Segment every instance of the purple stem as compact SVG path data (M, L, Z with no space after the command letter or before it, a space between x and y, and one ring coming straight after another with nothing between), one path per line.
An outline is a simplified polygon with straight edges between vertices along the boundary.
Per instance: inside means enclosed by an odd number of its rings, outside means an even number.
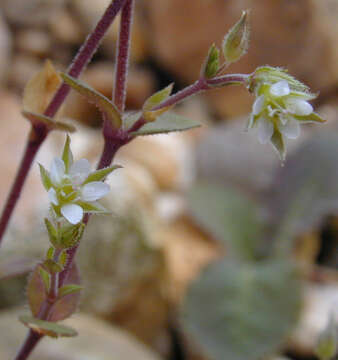
M211 86L221 87L224 86L237 84L241 84L246 83L251 74L247 75L248 74L231 74L229 75L225 75L217 77L210 79L207 80L207 84Z
M129 61L131 32L133 15L134 1L132 0L128 0L122 10L121 17L121 23L120 27L118 47L116 61L115 81L115 85L113 95L113 99L116 106L122 114L125 110L126 90L126 85L128 70Z
M42 337L43 336L31 330L29 330L25 341L17 354L15 358L15 360L26 360Z
M30 138L27 142L26 148L13 185L11 189L6 203L0 219L0 247L2 242L3 236L6 230L16 204L20 196L26 179L36 154L50 131L46 130L41 134L37 132L37 137L32 145ZM117 14L121 9L127 0L113 0L94 30L88 37L86 41L80 49L69 68L68 73L74 77L78 77L92 58L98 47L101 41ZM53 117L57 112L69 93L70 89L69 86L63 83L51 101L45 112L45 116Z

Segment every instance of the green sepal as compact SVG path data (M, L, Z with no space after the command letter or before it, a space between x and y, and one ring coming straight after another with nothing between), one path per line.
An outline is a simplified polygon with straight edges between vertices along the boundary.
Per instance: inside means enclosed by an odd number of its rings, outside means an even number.
M216 76L219 69L220 63L220 51L216 45L214 44L213 43L209 50L208 55L202 67L201 74L204 77L208 79L213 77Z
M53 260L52 259L48 259L44 261L42 266L49 272L47 273L53 274L58 273L62 271L63 271L63 267L59 264Z
M143 106L143 111L147 112L152 110L155 108L168 98L169 98L172 92L174 84L172 83L163 89L157 92L151 96L147 99Z
M59 235L57 230L50 221L46 218L45 219L45 226L46 226L49 237L49 239L52 245L56 248L60 247L59 246Z
M197 121L172 113L165 113L158 117L155 122L148 123L139 130L130 134L131 136L150 135L161 134L188 130L202 126Z
M277 152L282 162L283 161L285 160L286 152L285 144L283 136L280 131L277 131L275 130L271 138L271 142L274 148Z
M64 286L59 289L58 296L59 299L67 295L76 293L82 290L83 288L82 286L74 284L69 284Z
M105 208L98 202L91 202L89 203L85 202L79 201L75 203L82 207L84 211L84 212L89 213L103 214L107 214L111 212Z
M29 316L20 316L19 319L24 325L31 329L35 332L41 335L48 336L53 338L64 337L72 337L77 336L77 332L73 329L69 327L63 326L56 323L42 320Z
M70 138L67 134L66 140L63 151L62 157L63 163L64 161L66 173L68 173L68 172L74 161L72 152L70 148Z
M97 106L101 112L105 114L112 124L113 128L117 129L121 127L122 123L122 118L120 113L113 103L107 98L102 94L97 91L88 85L84 83L78 79L74 78L67 74L61 72L61 76L65 83L87 99L90 102Z
M310 115L304 116L293 115L294 118L302 123L324 123L327 121L324 119L318 114L314 112L313 111Z
M54 246L53 248L52 246L50 247L49 248L46 254L46 258L49 260L53 260L55 252Z
M57 262L61 265L60 266L64 267L66 265L68 258L68 256L67 251L63 250L65 251L62 251L59 257L59 261Z
M248 11L243 11L242 15L239 21L232 27L224 38L222 45L223 53L225 59L228 64L238 61L247 51L249 46L249 42L250 32L248 22Z
M45 270L45 269L40 266L39 269L39 273L41 278L43 282L46 293L48 293L50 290L50 273Z
M43 185L47 191L52 187L52 183L49 172L40 164L39 165L41 180Z
M81 238L83 234L85 226L82 222L78 224L74 225L69 225L63 226L60 230L60 247L65 248L70 248L76 245Z
M108 167L92 172L84 182L83 185L95 181L101 181L105 180L107 176L115 170L123 167L119 165L114 165L109 167Z

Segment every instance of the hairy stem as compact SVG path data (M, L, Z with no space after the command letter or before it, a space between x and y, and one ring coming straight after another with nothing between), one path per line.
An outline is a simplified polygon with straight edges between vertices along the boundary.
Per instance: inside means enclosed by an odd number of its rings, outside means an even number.
M125 109L126 91L126 85L128 71L131 33L133 14L134 0L127 0L127 1L122 10L121 17L121 22L119 36L118 47L116 61L116 66L113 96L114 103L121 113L123 113Z
M113 0L91 34L90 34L74 59L68 71L69 75L77 78L85 68L95 53L101 41L117 14L121 9L127 0ZM15 206L19 198L29 171L36 155L38 151L48 134L48 130L43 136L38 136L35 142L34 150L28 140L25 151L15 179L0 219L0 247L5 232L7 228ZM45 115L53 118L65 100L70 90L69 86L63 83L54 96L46 110Z

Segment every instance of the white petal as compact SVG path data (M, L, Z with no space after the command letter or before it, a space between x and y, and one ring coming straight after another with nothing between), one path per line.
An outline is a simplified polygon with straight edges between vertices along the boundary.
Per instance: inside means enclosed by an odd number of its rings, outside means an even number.
M300 132L300 126L298 121L294 120L290 120L284 125L280 125L279 128L282 134L288 138L291 139L295 139L299 136Z
M83 186L82 191L82 195L81 197L83 201L89 201L89 202L98 200L99 199L106 195L110 190L110 189L109 185L99 181L95 181L97 182L91 182Z
M289 98L291 99L287 99L286 104L287 110L291 113L301 116L305 116L309 115L313 112L313 108L311 104L306 101L302 99L294 98Z
M264 103L265 100L264 95L260 95L255 101L253 105L253 112L252 110L253 115L257 115L260 114L263 109Z
M288 82L285 79L274 84L270 87L270 93L274 96L278 97L285 96L290 94L290 90Z
M83 183L91 172L91 166L88 160L86 159L81 159L77 161L70 167L69 173L72 183L76 185L79 185Z
M261 144L265 144L269 142L273 134L274 130L274 126L272 122L265 118L261 118L258 123L258 139Z
M50 188L50 190L48 192L49 201L53 204L56 205L58 205L58 201L56 192L54 188Z
M62 206L61 211L62 214L65 218L68 221L72 224L77 224L82 221L83 215L83 210L79 205L73 204L70 204Z
M58 185L61 183L65 173L65 165L63 161L59 158L54 158L53 162L52 160L50 175L52 181L54 185Z

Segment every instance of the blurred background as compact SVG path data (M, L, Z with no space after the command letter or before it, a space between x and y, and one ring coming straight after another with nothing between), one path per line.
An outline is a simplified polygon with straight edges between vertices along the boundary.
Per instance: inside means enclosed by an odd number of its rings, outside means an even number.
M78 261L85 287L79 312L68 322L81 333L75 340L44 340L32 359L100 360L123 359L219 360L223 357L206 354L198 337L191 336L179 314L190 284L208 264L223 258L233 261L236 244L255 249L262 258L272 249L285 249L302 266L301 309L296 320L290 322L287 333L271 355L288 356L293 359L313 359L318 336L325 327L330 313L338 310L338 109L338 0L137 0L136 4L127 99L127 110L137 110L152 93L174 81L176 91L195 81L199 75L200 67L212 42L220 45L224 35L245 9L251 9L251 44L248 54L230 68L231 72L251 73L259 65L281 66L320 94L313 105L327 121L325 125L303 126L301 138L288 144L287 159L283 167L271 146L259 144L256 137L243 131L254 98L242 87L215 90L192 98L176 108L177 113L199 120L203 126L197 130L166 136L154 136L137 139L120 151L116 161L125 168L114 173L109 180L112 191L105 205L111 209L113 215L92 218L81 247ZM50 58L58 70L65 70L110 0L0 0L0 206L4 202L22 153L29 126L21 115L21 94L26 83ZM40 183L37 164L30 176L0 254L0 353L2 359L12 359L27 330L15 318L26 311L25 286L28 272L43 255L48 246L42 220L48 212L47 196ZM94 164L102 149L100 113L73 92L65 103L63 115L79 129L71 138L76 159L86 157ZM111 95L118 27L118 20L112 27L91 64L81 78L107 96ZM50 160L61 152L65 136L52 133L40 152L37 160L49 167ZM292 296L292 288L283 290L285 305ZM255 230L258 226L260 240L252 245ZM223 353L225 358L237 360L242 358ZM249 315L244 306L240 314Z

